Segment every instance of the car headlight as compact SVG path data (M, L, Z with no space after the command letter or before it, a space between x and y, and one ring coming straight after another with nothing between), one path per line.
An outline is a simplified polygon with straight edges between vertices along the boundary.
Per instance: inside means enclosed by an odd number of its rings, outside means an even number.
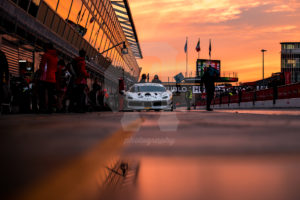
M169 98L169 96L164 96L163 99L165 99Z
M127 99L133 99L133 97L129 96L128 95Z

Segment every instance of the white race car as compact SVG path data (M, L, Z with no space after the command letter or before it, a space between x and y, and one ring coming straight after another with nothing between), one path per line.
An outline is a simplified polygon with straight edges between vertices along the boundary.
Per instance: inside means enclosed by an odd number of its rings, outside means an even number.
M136 83L125 93L125 97L126 105L127 110L155 110L157 111L162 110L166 110L173 111L172 92L166 89L162 84L154 83Z

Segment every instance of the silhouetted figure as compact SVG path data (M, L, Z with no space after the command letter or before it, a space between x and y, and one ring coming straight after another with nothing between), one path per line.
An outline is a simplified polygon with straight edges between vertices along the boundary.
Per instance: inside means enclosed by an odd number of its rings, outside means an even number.
M155 75L152 81L152 83L162 83L158 76L159 75Z
M106 110L110 110L109 105L110 95L108 91L106 90L108 89L103 89L103 94L102 92L103 98L103 102L101 102L103 105L103 109Z
M31 105L30 107L31 99L31 90L29 86L30 81L26 76L26 71L27 70L23 69L21 70L20 71L20 76L18 77L19 81L18 87L20 89L17 95L14 95L14 99L15 99L19 108L19 112L22 113L29 113L31 110Z
M147 76L145 75L147 74L142 74L141 79L139 82L142 83L146 83Z
M77 77L77 75L75 71L76 63L74 58L71 63L70 61L66 66L66 68L70 75L67 86L66 97L65 95L66 103L66 110L67 112L71 112L74 111L75 107L76 97L76 86L75 81Z
M89 77L89 75L86 70L86 64L85 59L86 53L82 48L79 52L79 57L75 58L75 65L76 77L75 82L77 89L76 88L77 93L76 97L77 107L77 112L85 112L86 102L85 89L87 82L87 77Z
M90 93L90 98L93 106L97 106L99 103L99 97L100 93L102 90L102 88L98 81L98 78L96 78L95 77L94 82L92 86L92 89Z
M52 108L54 101L55 90L56 82L56 74L57 70L58 58L56 51L51 43L47 43L45 49L46 47L46 52L43 54L40 65L40 80L39 84L40 96L39 100L40 110L42 112L52 113L53 112Z
M67 87L69 80L69 73L65 65L65 64L64 60L59 60L58 64L58 68L56 76L57 80L57 106L58 112L64 112L64 102L67 89Z
M201 88L203 88L203 83L204 83L206 91L206 109L207 111L211 111L214 110L210 108L211 102L214 96L215 87L215 83L219 76L219 72L214 68L210 66L205 70L205 71L201 79ZM202 91L204 90L202 89L201 89Z
M187 110L190 110L191 108L191 102L193 95L192 97L193 94L191 90L192 89L188 89L185 94L185 98L187 107Z
M1 105L5 99L6 98L4 94L7 93L3 91L7 90L5 88L6 86L8 89L9 82L9 71L7 59L5 54L0 49L0 107Z

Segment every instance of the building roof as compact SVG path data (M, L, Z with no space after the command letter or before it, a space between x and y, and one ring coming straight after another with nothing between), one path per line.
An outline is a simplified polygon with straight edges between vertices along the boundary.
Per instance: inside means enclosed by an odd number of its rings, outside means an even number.
M282 42L279 44L300 44L300 42Z
M122 28L128 42L136 58L143 58L138 38L133 20L130 8L127 0L111 0L112 5Z

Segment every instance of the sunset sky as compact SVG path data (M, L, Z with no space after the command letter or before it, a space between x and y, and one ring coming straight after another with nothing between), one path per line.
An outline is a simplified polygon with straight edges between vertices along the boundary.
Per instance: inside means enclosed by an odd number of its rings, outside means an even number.
M209 39L212 38L212 59L221 59L221 73L226 72L237 72L241 82L252 81L262 78L262 54L260 50L263 48L268 50L265 54L265 77L270 76L272 72L276 72L280 71L280 42L291 41L300 41L300 0L266 0L262 1L252 0L149 0L145 1L137 0L129 0L130 5L144 58L138 62L143 69L141 73L150 73L151 79L154 74L158 74L163 81L167 81L169 76L171 81L173 76L180 72L185 73L186 61L186 56L184 52L184 48L186 37L188 37L188 51L189 75L192 71L194 77L197 54L195 48L199 37L201 41L201 47L200 58L209 58L208 51Z

